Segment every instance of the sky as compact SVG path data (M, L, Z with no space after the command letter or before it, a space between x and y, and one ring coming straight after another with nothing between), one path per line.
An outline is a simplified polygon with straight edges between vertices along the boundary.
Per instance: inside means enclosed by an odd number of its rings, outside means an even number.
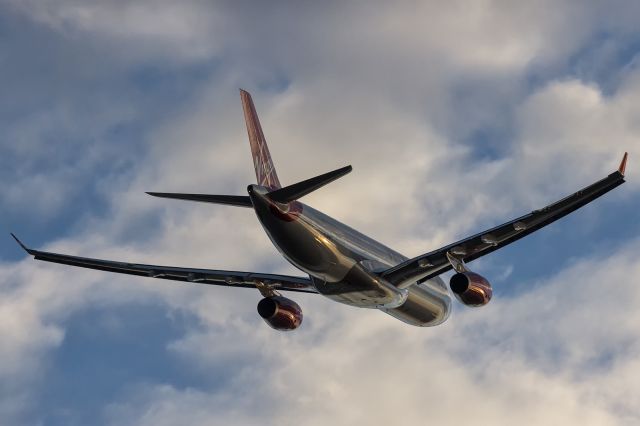
M376 1L244 1L0 0L0 232L0 376L0 417L6 425L233 425L488 424L636 425L640 420L640 223L637 219L640 189L640 3L633 1ZM281 181L286 185L352 163L353 173L306 197L303 201L411 257L542 207L613 172L628 150L627 183L563 220L469 265L494 283L494 298L487 307L472 309L456 304L449 321L435 328L414 328L379 312L340 305L316 295L294 294L305 313L304 324L293 333L277 333L256 315L259 292L131 277L32 261L9 236L12 231L34 248L82 256L189 267L298 274L273 248L251 210L151 198L144 191L241 194L255 181L238 89L251 91Z

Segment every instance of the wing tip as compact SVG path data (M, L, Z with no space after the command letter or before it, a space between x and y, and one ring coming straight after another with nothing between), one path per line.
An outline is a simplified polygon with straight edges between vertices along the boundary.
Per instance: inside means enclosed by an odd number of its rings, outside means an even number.
M10 234L14 239L27 253L31 255L33 254L33 250L29 249L15 234L11 233Z
M618 172L623 176L625 175L626 167L628 156L628 152L625 152L624 154L621 162L618 169Z
M145 192L146 194L154 197L165 198L175 198L170 196L174 195L178 195L174 193L157 192L153 192L149 191L151 192Z

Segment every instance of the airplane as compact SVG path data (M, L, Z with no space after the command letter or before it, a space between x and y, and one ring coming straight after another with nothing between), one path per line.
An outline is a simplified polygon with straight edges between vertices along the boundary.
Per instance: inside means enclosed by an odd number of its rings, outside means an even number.
M39 260L86 268L176 281L257 289L262 297L257 306L258 315L275 330L286 331L297 329L302 324L302 310L296 302L281 295L282 291L320 294L334 301L361 308L375 308L413 326L437 326L450 316L452 300L448 289L440 275L451 270L455 272L450 278L449 287L454 297L467 307L485 306L492 299L492 286L486 278L468 269L466 264L520 239L552 223L596 199L623 183L628 153L624 155L617 171L565 198L500 225L415 257L408 258L376 241L299 201L304 196L351 172L352 167L348 166L284 187L280 184L250 93L241 89L240 94L257 180L247 188L248 195L223 195L147 192L155 197L219 204L253 209L266 234L283 257L307 276L303 277L263 273L185 268L112 261L81 257L35 250L24 245L15 235L10 234L28 254Z

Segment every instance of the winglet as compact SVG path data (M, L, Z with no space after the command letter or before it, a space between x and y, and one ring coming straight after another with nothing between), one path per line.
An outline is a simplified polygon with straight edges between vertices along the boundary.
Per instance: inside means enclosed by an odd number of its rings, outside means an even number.
M628 154L629 153L625 152L622 160L619 167L618 172L622 175L624 176L625 174L626 165L628 156Z
M25 246L25 244L20 241L12 232L11 235L15 240L27 253L31 255L33 254L33 250L32 250Z

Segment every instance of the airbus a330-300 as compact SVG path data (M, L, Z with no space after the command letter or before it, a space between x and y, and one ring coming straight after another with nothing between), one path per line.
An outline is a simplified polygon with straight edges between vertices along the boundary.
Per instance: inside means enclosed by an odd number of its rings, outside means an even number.
M27 247L14 236L20 245L35 259L80 267L169 280L257 289L263 295L257 306L258 314L274 329L284 331L299 328L303 317L301 308L292 300L281 295L282 291L318 293L334 301L362 308L375 308L413 326L434 326L446 321L451 311L451 294L465 305L475 307L486 305L492 297L492 288L488 280L467 268L466 263L490 253L540 229L585 205L623 183L627 156L626 152L618 169L607 177L559 201L503 224L410 259L299 201L305 195L343 176L353 169L349 166L287 186L280 185L250 93L241 90L241 98L257 180L247 188L248 195L219 195L149 192L152 196L226 205L253 209L264 230L278 251L293 265L307 275L302 277L263 273L184 268L130 263L80 257L35 250ZM439 276L452 269L456 272L450 278L449 289Z

